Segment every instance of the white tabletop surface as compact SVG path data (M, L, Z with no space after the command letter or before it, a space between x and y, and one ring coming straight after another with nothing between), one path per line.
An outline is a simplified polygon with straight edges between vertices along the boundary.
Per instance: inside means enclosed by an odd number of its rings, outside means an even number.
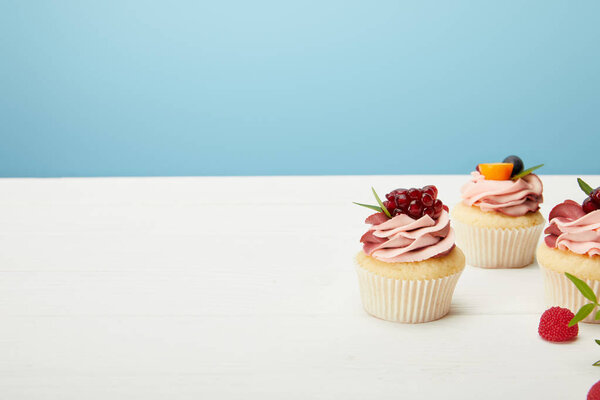
M591 365L600 358L600 348L593 340L600 337L600 326L581 324L578 340L561 346L543 341L537 334L538 318L545 308L541 275L536 264L518 270L485 270L467 266L457 286L450 314L439 321L416 325L391 323L368 316L361 307L353 262L369 211L354 205L350 201L372 202L371 185L382 195L392 188L436 184L445 203L455 204L467 176L438 176L251 177L52 179L2 179L0 188L0 399L28 399L362 399L584 399L589 387L600 378L600 368ZM545 184L543 215L564 198L584 200L573 176L541 176ZM586 176L592 186L600 184L600 176Z

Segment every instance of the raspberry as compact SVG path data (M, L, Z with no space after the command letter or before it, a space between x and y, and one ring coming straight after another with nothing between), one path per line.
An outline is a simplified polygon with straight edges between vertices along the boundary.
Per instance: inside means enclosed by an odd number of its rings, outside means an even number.
M591 387L587 395L587 400L600 400L600 381L598 381Z
M562 342L574 339L578 333L578 324L568 328L568 322L575 316L569 309L558 307L552 307L544 312L541 317L538 331L540 336L544 339L551 342Z

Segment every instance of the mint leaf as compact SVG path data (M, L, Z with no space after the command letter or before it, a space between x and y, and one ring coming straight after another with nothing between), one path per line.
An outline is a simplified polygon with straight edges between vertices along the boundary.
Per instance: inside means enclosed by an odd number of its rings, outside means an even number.
M372 186L372 191L378 203L385 215L389 218L391 218L391 214L390 213L384 205L379 197L376 192L374 188Z
M591 365L596 366L600 366L600 360L598 361Z
M579 186L584 193L589 196L593 190L593 188L591 187L584 181L580 178L577 178L577 183L578 181Z
M600 340L599 339L595 339L595 341L599 346L600 344Z
M565 276L572 281L583 296L595 303L597 303L597 299L596 295L592 289L583 281L576 277L566 272L565 271Z
M600 309L595 315L595 320L600 320Z
M379 212L383 212L381 208L381 207L376 206L372 205L365 204L354 202L352 203L354 204L371 209Z
M579 311L577 312L573 318L568 324L569 328L575 325L584 319L592 312L596 305L592 303L590 303L581 307Z
M522 171L511 178L512 180L516 180L530 174L531 173L535 170L540 168L545 165L544 164L540 164Z

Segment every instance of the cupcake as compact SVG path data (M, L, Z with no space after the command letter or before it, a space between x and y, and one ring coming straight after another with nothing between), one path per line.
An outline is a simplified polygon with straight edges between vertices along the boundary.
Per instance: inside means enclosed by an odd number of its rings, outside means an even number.
M355 203L377 211L365 220L370 227L360 240L364 247L356 257L356 267L363 306L368 313L384 320L407 323L421 323L439 319L448 313L455 286L465 265L465 257L459 248L454 244L454 232L450 225L448 209L437 197L437 188L433 186L426 186L421 189L398 189L387 194L383 204L373 189L379 207Z
M554 207L549 216L549 225L544 232L546 236L543 243L539 247L537 251L537 258L544 276L546 300L549 305L556 305L567 308L575 313L585 304L589 303L565 275L565 271L586 282L591 289L600 297L600 187L593 190L584 182L580 180L580 185L589 196L585 200L582 205L572 200L567 200ZM582 322L595 322L594 315L590 315Z
M462 202L453 208L452 216L457 236L457 243L465 252L467 263L473 266L485 268L519 268L533 263L535 250L545 222L539 210L540 204L543 200L543 186L539 177L531 172L542 165L523 170L523 162L518 156L509 156L501 163L479 164L476 171L471 172L471 179L461 189Z

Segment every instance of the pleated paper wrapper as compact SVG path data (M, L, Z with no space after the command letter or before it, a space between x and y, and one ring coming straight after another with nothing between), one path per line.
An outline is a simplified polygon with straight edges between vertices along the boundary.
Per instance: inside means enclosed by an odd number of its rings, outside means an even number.
M373 316L389 321L407 323L421 323L436 320L446 315L449 311L454 289L462 271L442 278L426 280L403 280L384 277L369 271L358 265L357 269L362 303L366 311Z
M570 309L574 314L584 305L590 303L590 300L586 299L569 279L562 273L544 267L540 265L544 278L544 287L547 307L557 306ZM582 279L596 294L600 299L600 281L587 279ZM582 322L591 323L600 323L594 319L595 311L588 316Z
M535 225L531 227L507 229L478 227L460 222L456 220L452 221L456 234L456 240L457 244L465 254L467 264L483 268L519 268L531 264L534 260L534 255L544 224Z

